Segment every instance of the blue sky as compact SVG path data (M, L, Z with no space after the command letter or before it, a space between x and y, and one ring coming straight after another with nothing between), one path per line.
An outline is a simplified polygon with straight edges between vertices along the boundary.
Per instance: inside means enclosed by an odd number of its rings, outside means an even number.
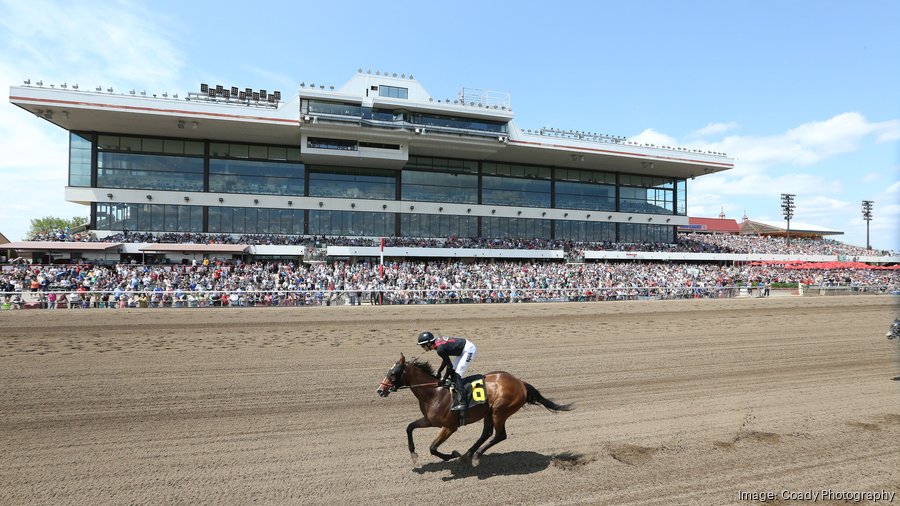
M300 82L341 85L360 68L411 74L435 97L454 98L461 86L509 92L517 124L523 128L552 127L622 135L642 142L723 151L737 160L735 169L688 182L688 207L690 216L715 217L723 210L728 218L781 221L780 193L796 193L795 221L843 231L840 241L865 246L866 228L861 216L861 200L875 200L870 243L876 248L900 250L900 2L892 0L849 2L819 1L738 1L532 2L411 2L173 2L0 0L0 87L6 93L0 107L0 231L12 240L22 239L33 217L89 215L85 207L64 202L68 140L65 132L8 103L8 88L27 80L184 94L205 81L294 93Z

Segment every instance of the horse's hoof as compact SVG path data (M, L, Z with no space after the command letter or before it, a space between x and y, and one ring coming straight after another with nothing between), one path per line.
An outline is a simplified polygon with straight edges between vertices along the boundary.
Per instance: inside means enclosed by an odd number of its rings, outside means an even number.
M472 457L470 463L472 467L477 467L479 464L480 460L478 456L476 455Z
M451 454L451 459L456 459L462 457L462 456L458 451L454 450Z
M413 467L415 467L417 463L418 455L416 452L410 452L410 455L412 462Z

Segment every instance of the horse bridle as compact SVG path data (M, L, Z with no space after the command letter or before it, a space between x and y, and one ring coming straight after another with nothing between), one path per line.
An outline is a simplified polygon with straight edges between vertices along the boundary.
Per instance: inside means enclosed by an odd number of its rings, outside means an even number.
M432 382L410 385L403 385L403 376L405 372L405 367L400 367L400 363L395 363L395 364L388 373L388 376L383 379L380 386L391 392L395 392L400 389L405 389L423 386L436 385L440 383L436 380ZM395 382L401 385L397 387L390 379L395 373L395 369L399 367L399 374Z

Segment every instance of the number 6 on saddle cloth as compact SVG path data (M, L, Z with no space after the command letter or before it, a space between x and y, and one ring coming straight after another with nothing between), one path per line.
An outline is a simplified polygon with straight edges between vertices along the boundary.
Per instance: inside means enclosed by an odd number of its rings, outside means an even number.
M475 375L467 377L463 380L464 390L461 404L466 407L484 404L486 401L486 395L484 381L484 375ZM450 391L455 396L459 395L451 385ZM460 397L454 397L458 399Z

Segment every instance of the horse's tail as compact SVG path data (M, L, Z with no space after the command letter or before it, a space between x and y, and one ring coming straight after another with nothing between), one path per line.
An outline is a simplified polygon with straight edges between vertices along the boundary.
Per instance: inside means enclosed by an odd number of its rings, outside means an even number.
M563 411L569 411L574 409L574 403L564 404L565 405L558 404L553 401L546 398L534 387L528 383L524 383L527 391L526 403L531 404L540 404L549 410L554 412Z

